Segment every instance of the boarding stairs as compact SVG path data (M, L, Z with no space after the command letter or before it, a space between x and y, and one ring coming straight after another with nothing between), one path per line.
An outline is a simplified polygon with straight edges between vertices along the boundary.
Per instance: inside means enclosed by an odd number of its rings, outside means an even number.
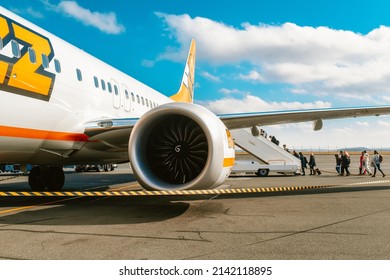
M235 129L230 131L236 145L240 148L249 153L264 163L272 166L276 165L283 166L287 165L296 166L299 171L301 168L301 164L299 159L274 143L262 136L253 137L252 133L244 129Z

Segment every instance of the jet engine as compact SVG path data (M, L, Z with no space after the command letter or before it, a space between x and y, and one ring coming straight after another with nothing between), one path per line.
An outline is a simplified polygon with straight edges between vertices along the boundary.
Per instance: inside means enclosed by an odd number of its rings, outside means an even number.
M144 188L150 190L210 189L218 186L223 183L230 174L235 159L234 143L228 130L217 116L205 108L196 104L174 102L162 105L151 110L141 117L132 130L129 142L129 156L132 169L137 179Z

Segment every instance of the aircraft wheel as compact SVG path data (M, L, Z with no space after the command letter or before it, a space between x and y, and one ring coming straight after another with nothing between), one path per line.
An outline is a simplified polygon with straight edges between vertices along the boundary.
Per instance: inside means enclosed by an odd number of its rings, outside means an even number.
M45 185L43 179L42 169L40 166L36 166L32 168L29 174L28 181L30 186L33 191L42 191L45 189Z
M48 190L51 191L58 191L62 189L64 185L65 180L65 176L63 170L61 166L50 166L47 170L45 176L46 185Z

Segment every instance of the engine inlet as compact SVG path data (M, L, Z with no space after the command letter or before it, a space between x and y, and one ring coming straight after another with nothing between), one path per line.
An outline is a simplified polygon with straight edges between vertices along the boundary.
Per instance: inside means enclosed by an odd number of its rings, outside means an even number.
M196 178L202 171L205 167L208 155L208 145L206 135L200 126L193 120L187 117L180 115L171 115L164 118L156 124L149 136L146 146L148 164L155 175L162 180L171 184L184 184Z

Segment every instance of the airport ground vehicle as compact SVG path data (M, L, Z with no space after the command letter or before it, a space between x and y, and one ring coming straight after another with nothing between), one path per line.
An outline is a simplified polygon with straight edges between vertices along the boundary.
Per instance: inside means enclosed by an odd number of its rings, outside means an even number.
M102 165L98 164L93 164L95 165L78 165L75 167L75 171L77 172L90 171L95 171L99 172L104 171L112 171L115 169L116 165L117 164L106 164Z
M236 160L231 174L238 174L242 173L247 174L255 174L260 177L264 177L268 176L269 172L274 172L286 174L296 174L298 170L298 166L293 164L262 164L257 161L253 160Z

